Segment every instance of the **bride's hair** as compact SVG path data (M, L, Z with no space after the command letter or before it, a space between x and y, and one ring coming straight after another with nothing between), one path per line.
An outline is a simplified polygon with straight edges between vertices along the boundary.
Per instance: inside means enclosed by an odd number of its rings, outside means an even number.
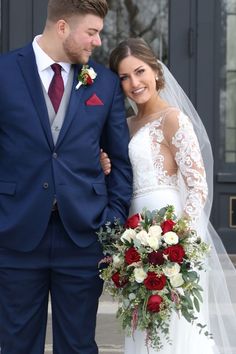
M141 38L129 38L118 44L118 46L110 53L109 65L112 71L118 73L119 65L122 60L130 56L133 56L142 61L151 67L153 71L157 73L158 79L156 82L157 87L157 91L161 90L165 84L163 72L162 67L158 61L154 53L147 43Z

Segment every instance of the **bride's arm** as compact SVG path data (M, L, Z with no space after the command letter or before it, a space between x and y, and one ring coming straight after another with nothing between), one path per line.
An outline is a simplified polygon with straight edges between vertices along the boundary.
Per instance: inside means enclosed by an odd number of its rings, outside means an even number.
M104 174L106 175L110 174L111 170L111 162L109 156L108 158L108 154L101 149L100 154L100 161Z

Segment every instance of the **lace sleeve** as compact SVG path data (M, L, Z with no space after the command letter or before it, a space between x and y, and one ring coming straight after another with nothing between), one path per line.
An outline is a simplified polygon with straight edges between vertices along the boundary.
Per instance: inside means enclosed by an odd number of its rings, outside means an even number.
M205 171L199 145L192 124L187 116L180 111L177 110L166 117L164 126L163 127L163 131L168 143L169 147L178 167L178 169L186 185L186 197L184 209L184 213L190 218L192 224L195 224L198 219L199 218L205 203L207 196L208 190Z

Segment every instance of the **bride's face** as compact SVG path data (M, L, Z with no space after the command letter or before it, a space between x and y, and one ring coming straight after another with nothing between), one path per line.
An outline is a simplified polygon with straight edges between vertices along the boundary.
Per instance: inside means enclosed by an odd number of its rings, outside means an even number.
M120 78L123 90L126 96L133 100L138 105L144 104L149 101L152 97L156 96L156 74L152 68L147 64L141 60L131 55L123 59L120 63L118 69L118 74Z

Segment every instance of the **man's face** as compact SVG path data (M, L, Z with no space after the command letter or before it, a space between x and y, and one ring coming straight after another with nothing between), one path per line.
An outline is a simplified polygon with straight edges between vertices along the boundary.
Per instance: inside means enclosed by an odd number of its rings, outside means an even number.
M92 53L93 49L101 45L100 33L103 27L103 19L97 16L91 14L83 15L73 17L68 25L68 35L66 32L66 36L63 42L63 47L67 62L68 61L71 63L78 63L85 64L88 62L89 58Z

